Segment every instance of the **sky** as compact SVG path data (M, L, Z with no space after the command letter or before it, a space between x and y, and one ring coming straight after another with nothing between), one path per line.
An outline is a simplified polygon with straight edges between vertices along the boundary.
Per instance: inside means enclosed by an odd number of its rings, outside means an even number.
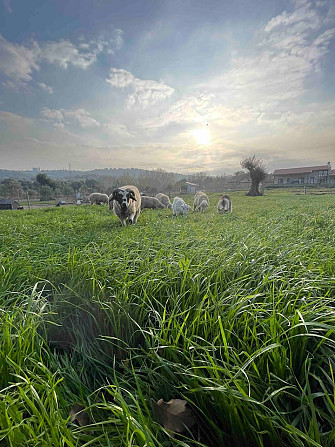
M98 168L130 167L149 169L161 169L187 174L203 171L208 175L231 174L241 169L240 160L254 154L266 163L269 171L279 168L326 164L329 160L335 166L335 0L36 0L0 0L0 169L31 170L33 166L45 169L67 169L86 170Z

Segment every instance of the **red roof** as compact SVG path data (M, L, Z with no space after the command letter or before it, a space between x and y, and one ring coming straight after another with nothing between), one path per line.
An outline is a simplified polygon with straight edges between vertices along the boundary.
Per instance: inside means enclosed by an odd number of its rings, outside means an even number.
M296 174L311 173L312 171L327 170L328 170L328 165L320 165L322 166L303 167L295 168L291 168L274 170L273 175L277 175Z
M335 170L331 170L329 175L334 176L335 176Z

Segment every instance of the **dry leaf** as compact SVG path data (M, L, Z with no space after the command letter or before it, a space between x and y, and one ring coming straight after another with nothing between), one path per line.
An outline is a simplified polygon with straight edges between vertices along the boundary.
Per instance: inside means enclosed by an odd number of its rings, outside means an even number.
M166 429L174 432L181 433L187 429L190 429L196 422L196 418L191 409L187 407L187 401L180 399L172 399L168 402L164 402L162 398L156 402L158 403L153 402L154 409L159 423Z
M84 407L78 404L75 404L71 409L69 414L70 418L71 423L72 422L76 421L80 427L88 425L92 424L91 423L90 417L88 416L87 412L84 411Z

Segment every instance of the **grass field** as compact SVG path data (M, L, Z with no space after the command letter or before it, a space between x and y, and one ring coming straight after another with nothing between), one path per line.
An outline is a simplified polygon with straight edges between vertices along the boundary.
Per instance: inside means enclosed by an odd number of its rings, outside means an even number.
M191 213L188 217L172 218L171 210L143 211L136 226L123 228L106 207L86 206L0 212L0 445L9 446L223 446L228 447L335 446L335 308L335 195L307 196L271 191L265 196L253 198L237 193L233 194L233 214L221 216L216 213L217 194L211 196L211 208L204 214ZM176 398L187 400L195 422L188 430L174 436L158 423L155 402L162 398L166 401ZM83 405L90 418L88 427L69 420L69 413L74 404Z

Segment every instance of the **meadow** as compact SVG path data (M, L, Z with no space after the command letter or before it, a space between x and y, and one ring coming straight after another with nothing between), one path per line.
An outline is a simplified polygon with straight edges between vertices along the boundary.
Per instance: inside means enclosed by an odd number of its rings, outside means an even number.
M173 218L170 210L146 210L139 216L138 225L122 228L118 220L106 207L88 205L0 212L0 446L93 446L177 446L273 447L317 446L335 446L335 308L335 195L301 195L275 190L256 198L233 192L233 214L221 216L216 213L217 194L210 195L211 207L205 214L191 213L186 217ZM192 422L180 433L173 433L161 425L156 401L183 398L192 414ZM70 419L69 415L74 405L85 407L86 422ZM192 205L192 196L185 198Z

